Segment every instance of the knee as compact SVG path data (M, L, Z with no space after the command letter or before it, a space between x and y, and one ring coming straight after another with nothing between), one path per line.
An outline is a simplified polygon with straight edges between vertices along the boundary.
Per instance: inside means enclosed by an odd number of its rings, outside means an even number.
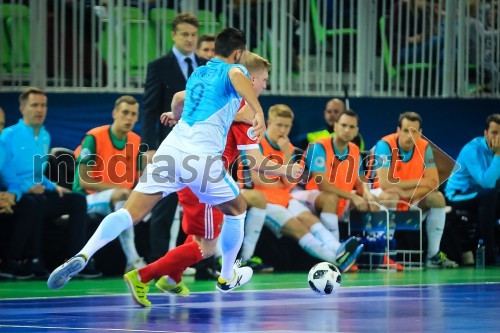
M199 244L200 248L202 252L204 260L206 258L212 257L215 253L216 249L216 245L217 243L213 241L204 241L202 240Z
M234 216L242 214L247 210L247 205L246 201L241 194L238 197L233 200L229 202L227 202L217 206L218 209L226 215L232 215Z
M314 202L314 206L317 212L337 213L338 201L339 203L339 197L335 194L333 193L321 192Z
M255 190L249 190L244 192L243 196L244 196L248 206L264 209L266 208L267 202L265 195L261 191Z
M110 200L113 205L121 201L126 201L128 198L130 194L130 190L125 188L117 188L119 189L115 189L112 194Z
M433 208L442 208L446 207L446 201L443 194L442 193L438 191L434 191L426 198L427 204L428 207Z

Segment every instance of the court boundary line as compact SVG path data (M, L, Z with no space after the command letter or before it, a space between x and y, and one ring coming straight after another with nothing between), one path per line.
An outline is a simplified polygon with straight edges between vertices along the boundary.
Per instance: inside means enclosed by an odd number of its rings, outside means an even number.
M489 281L487 282L469 282L447 283L412 284L400 285L386 285L364 286L353 286L341 287L341 289L361 289L385 287L386 288L395 287L408 288L406 287L429 286L440 286L463 285L497 284L500 284L500 282L493 282ZM57 299L83 298L94 297L113 297L130 296L130 293L121 293L119 294L95 295L77 295L46 297L32 297L8 298L0 299L0 303L2 302L16 300L34 300ZM289 292L295 290L308 290L311 288L305 287L304 288L284 289L285 288L273 289L249 290L240 290L234 293L245 293L262 292L285 291ZM199 291L190 293L192 294L214 294L219 293L216 291ZM159 292L161 293L154 293L147 295L149 296L162 295L178 298L179 296Z

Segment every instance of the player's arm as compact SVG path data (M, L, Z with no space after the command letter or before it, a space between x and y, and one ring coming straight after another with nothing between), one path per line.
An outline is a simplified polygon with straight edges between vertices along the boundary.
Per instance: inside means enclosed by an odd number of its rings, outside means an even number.
M262 155L259 149L250 149L245 151L248 164L251 170L254 170L264 174L296 178L300 177L303 171L303 167L299 164L295 163L291 165L287 165L279 164Z
M96 192L100 192L106 190L116 188L121 188L121 186L102 182L90 176L92 173L92 167L85 163L80 163L79 168L79 172L78 176L80 185L83 189Z
M266 128L264 115L263 110L253 89L252 83L244 73L237 67L234 67L229 70L229 77L232 84L237 93L244 99L249 107L255 112L253 124L253 129L256 134L258 143L264 136L265 130Z
M174 119L178 120L179 119L181 118L182 112L183 111L186 94L186 90L184 90L174 94L171 105L171 109L173 113Z
M282 179L284 177L269 177L264 174L254 170L251 170L251 174L252 180L254 184L259 186L271 188L287 188L283 182Z
M253 125L254 116L255 114L251 108L247 105L245 104L236 114L235 119L234 117L234 122L242 122L251 125Z

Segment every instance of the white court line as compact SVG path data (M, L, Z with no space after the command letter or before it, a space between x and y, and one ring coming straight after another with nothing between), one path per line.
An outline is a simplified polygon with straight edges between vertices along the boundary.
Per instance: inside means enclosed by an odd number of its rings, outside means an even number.
M165 333L187 333L190 331L183 331L185 332L177 331L170 331L146 330L134 329L112 328L98 328L70 327L48 326L26 325L0 325L0 328L22 328L45 329L49 329L72 330L79 330L90 331L94 330L98 332L104 331L137 332Z

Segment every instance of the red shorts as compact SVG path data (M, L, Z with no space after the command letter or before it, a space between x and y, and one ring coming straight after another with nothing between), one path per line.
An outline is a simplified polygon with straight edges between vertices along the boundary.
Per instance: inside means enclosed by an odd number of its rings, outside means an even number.
M182 190L177 192L179 200L179 202L183 208L182 229L188 235L193 235L208 239L213 239L218 237L222 228L223 218L222 212L210 205L204 203L200 203L198 197L187 187Z

